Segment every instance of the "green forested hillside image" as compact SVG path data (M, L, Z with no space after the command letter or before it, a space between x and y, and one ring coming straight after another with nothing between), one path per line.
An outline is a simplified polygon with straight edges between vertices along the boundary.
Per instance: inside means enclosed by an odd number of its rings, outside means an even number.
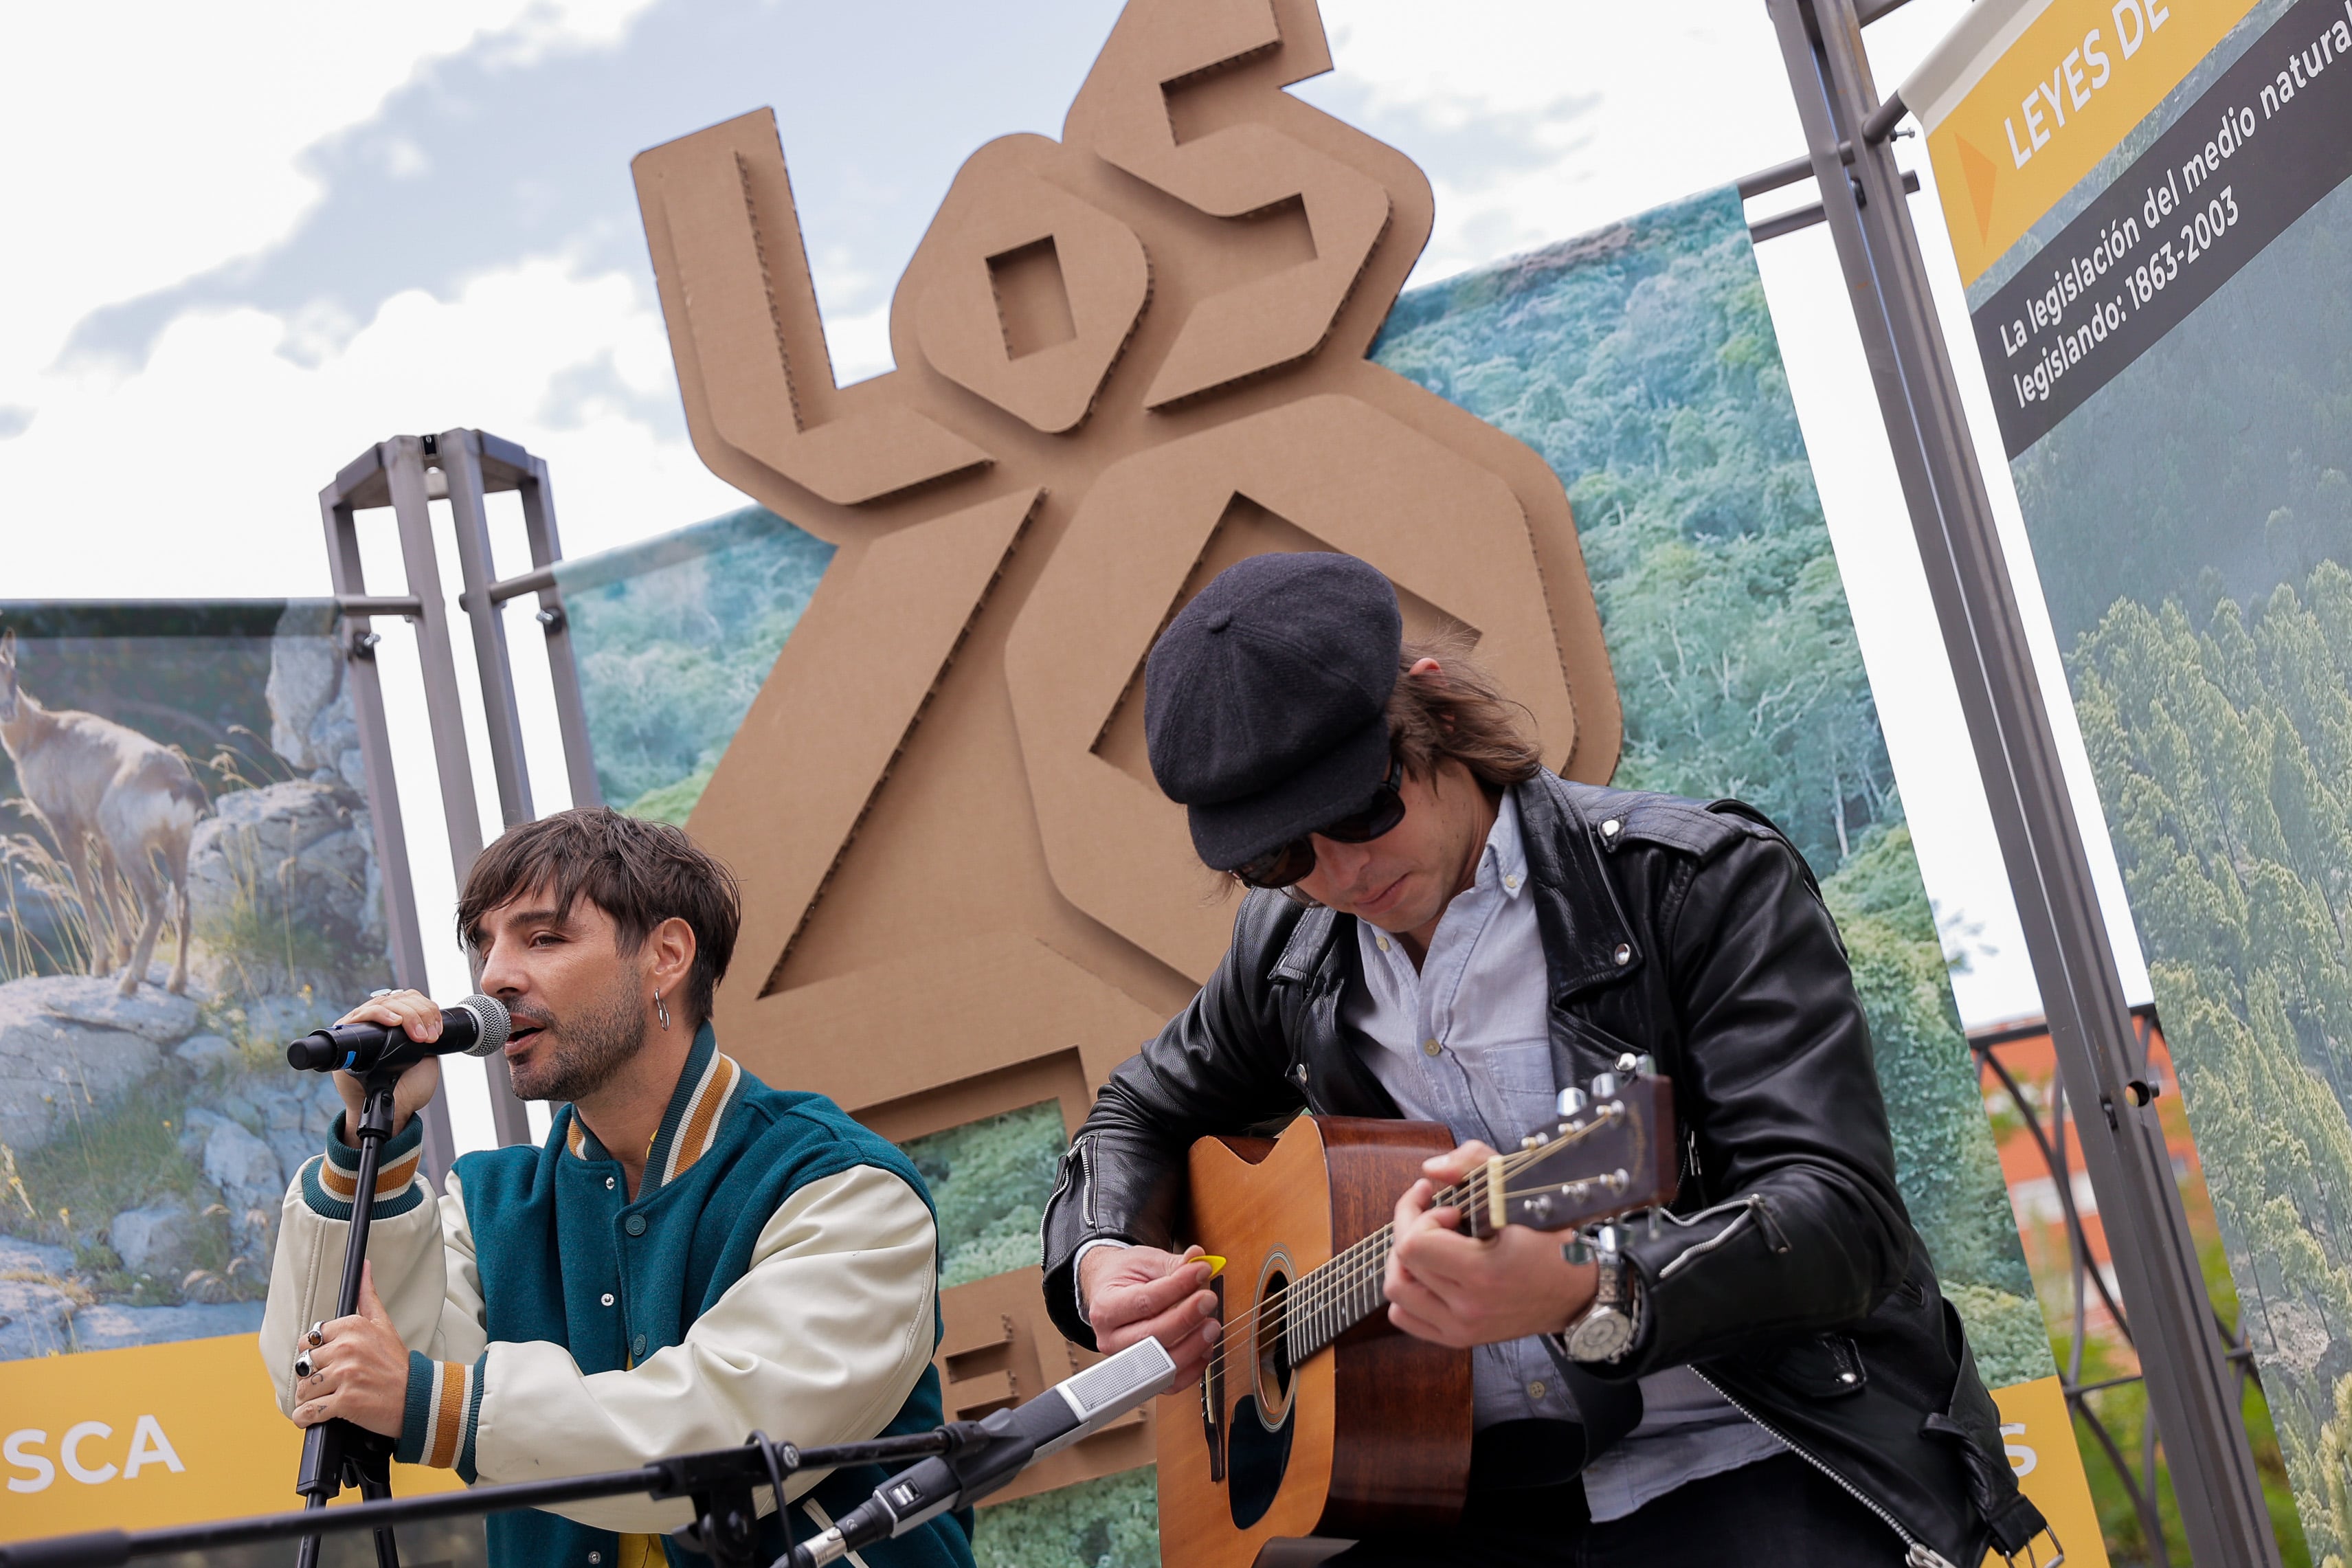
M564 564L558 571L578 650L578 666L601 793L615 807L683 825L832 558L833 547L759 507L750 507L647 542Z
M2352 1562L2352 186L2322 201L2163 340L2012 465L2131 903L2243 1314L2242 1328L2257 1357L2314 1562Z
M2229 598L2195 622L2176 601L2154 609L2121 599L2075 652L2077 703L2213 1196L2243 1313L2315 1561L2339 1563L2352 1534L2352 1351L2342 1336L2352 1304L2352 1131L2343 1106L2352 1078L2352 969L2343 933L2352 886L2352 573L2330 561L2244 611Z
M1405 295L1391 316L1373 356L1528 443L1545 457L1569 489L1623 704L1626 740L1616 784L1746 799L1770 814L1812 863L1845 936L1871 1025L1897 1144L1904 1196L1969 1329L1987 1383L1998 1388L2054 1371L1950 991L1933 910L1923 889L1737 194L1726 191L1694 198L1591 235Z

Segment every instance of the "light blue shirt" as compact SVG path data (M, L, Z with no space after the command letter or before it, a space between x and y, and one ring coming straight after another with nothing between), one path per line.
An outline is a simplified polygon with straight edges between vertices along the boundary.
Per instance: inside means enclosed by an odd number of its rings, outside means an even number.
M1418 970L1400 942L1365 921L1357 921L1364 985L1345 994L1339 1017L1364 1037L1366 1063L1408 1119L1442 1122L1459 1142L1480 1141L1505 1152L1554 1119L1557 1092L1550 1053L1549 979L1516 802L1507 791L1480 857L1473 885L1449 902ZM1593 1520L1622 1518L1685 1482L1738 1468L1780 1452L1780 1441L1741 1415L1687 1369L1675 1368L1641 1379L1645 1412L1640 1426L1582 1472ZM1577 1411L1542 1341L1533 1337L1474 1351L1474 1422L1477 1427L1524 1417L1576 1420Z

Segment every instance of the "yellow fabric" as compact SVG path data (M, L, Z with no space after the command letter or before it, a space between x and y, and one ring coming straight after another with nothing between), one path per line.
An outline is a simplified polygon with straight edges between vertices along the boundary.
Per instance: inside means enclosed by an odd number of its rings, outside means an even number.
M648 1534L623 1534L619 1539L616 1553L618 1568L653 1568L667 1562L657 1537Z

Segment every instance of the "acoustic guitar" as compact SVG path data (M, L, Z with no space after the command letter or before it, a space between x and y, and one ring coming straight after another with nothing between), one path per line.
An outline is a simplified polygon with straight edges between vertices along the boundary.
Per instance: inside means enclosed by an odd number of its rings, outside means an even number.
M1191 1149L1188 1239L1227 1259L1217 1279L1225 1330L1198 1387L1163 1396L1155 1423L1162 1559L1169 1568L1267 1568L1309 1563L1382 1531L1443 1529L1457 1520L1466 1490L1472 1436L1471 1354L1408 1337L1388 1323L1382 1284L1396 1199L1421 1175L1421 1162L1454 1145L1443 1125L1413 1121L1300 1116L1276 1139L1204 1137ZM1459 1208L1465 1232L1484 1237L1508 1223L1559 1231L1672 1202L1677 1180L1671 1084L1661 1077L1602 1075L1588 1093L1564 1091L1559 1121L1437 1194L1437 1205Z

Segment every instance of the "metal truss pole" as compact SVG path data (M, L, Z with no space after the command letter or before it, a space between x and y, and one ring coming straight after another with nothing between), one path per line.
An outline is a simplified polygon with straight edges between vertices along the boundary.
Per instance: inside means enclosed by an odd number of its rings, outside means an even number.
M393 765L380 676L375 660L376 636L369 629L372 613L402 613L412 601L367 598L354 515L344 480L374 458L373 451L322 490L320 497L333 589L341 613L334 626L358 727L395 985L423 990L427 983L422 935ZM424 1110L423 1167L436 1190L454 1160L455 1150L445 1087Z
M562 557L546 463L520 447L478 430L453 429L437 437L457 528L461 572L459 604L472 620L487 707L504 716L490 727L490 742L503 809L509 826L534 816L515 711L512 676L500 611L509 600L536 591L570 792L574 806L601 805L587 730L584 705L571 646L568 618L553 570ZM483 495L509 490L519 492L531 569L513 578L496 582Z
M2239 1412L2236 1383L2211 1314L2158 1124L2137 1079L2137 1042L2031 654L1894 157L1872 117L1880 106L1863 47L1854 0L1768 0L1924 563L2069 1098L2077 1107L2083 1161L2096 1195L2193 1558L2199 1564L2271 1568L2280 1561Z
M352 655L355 701L361 708L362 736L387 894L405 905L404 914L394 921L396 964L403 919L410 931L418 930L394 777L367 617L397 613L415 624L428 721L455 881L461 888L482 846L481 826L431 521L425 439L401 436L372 447L338 474L320 497L338 602L354 630L347 652ZM396 597L371 596L362 579L355 511L390 505L394 513L405 577L404 594ZM501 1145L530 1142L527 1111L513 1091L503 1059L485 1058L494 1127ZM402 984L421 988L426 984L420 941L414 939L413 968L399 975ZM454 1148L444 1107L436 1112L444 1170ZM428 1148L437 1126L427 1121Z

